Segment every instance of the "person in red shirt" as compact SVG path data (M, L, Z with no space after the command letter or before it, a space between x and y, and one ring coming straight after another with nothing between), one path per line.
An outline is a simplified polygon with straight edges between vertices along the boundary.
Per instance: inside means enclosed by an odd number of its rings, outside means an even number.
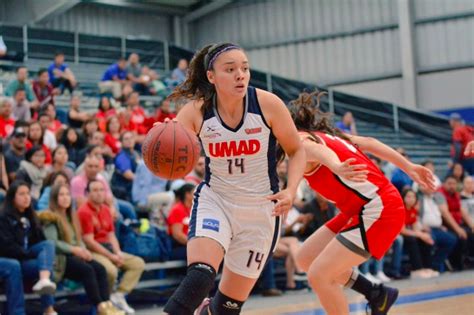
M50 103L54 105L54 96L60 94L60 89L55 89L49 81L49 75L47 69L43 68L38 71L38 78L34 81L32 85L33 91L37 99L40 104L39 107L41 111L46 104Z
M443 185L439 190L446 199L449 211L456 222L461 228L465 230L467 237L466 239L460 238L451 256L451 260L454 268L462 270L474 256L474 223L468 212L468 210L462 207L460 194L456 191L457 185L457 181L455 177L450 175L445 178Z
M0 101L0 136L3 138L7 138L12 133L14 129L15 121L12 117L12 112L13 100L9 98L1 98Z
M466 150L469 143L474 140L474 127L465 124L461 117L458 113L453 113L450 117L450 125L453 131L452 134L452 140L451 155L454 162L460 162L463 166L466 171L470 174L474 174L474 156L465 153Z
M52 162L52 158L50 149L44 144L44 131L41 125L38 121L35 121L30 124L28 131L26 143L26 149L28 150L34 146L35 145L40 145L45 153L46 157L45 163L49 166Z
M110 147L113 153L116 154L121 150L121 146L120 137L122 131L122 127L119 118L116 116L112 116L107 119L105 139L104 140L106 145Z
M156 110L155 119L156 122L165 122L163 121L167 118L169 118L170 120L176 117L176 114L171 111L170 104L170 100L168 99L164 99L166 100L163 100L160 107Z
M127 109L124 113L124 119L127 123L132 129L127 128L127 130L132 131L136 131L138 135L145 135L148 131L147 127L147 123L148 119L146 114L144 110L140 105L139 93L133 91L129 96L127 100ZM137 142L141 143L143 141L143 137L137 137Z
M105 188L103 183L98 180L90 180L86 188L88 196L88 201L81 206L78 211L78 216L83 235L83 240L87 247L92 253L93 258L105 267L109 282L109 287L113 288L117 279L118 270L125 271L119 283L117 291L109 296L114 305L125 311L128 314L133 314L134 310L129 306L125 299L125 294L129 293L134 289L140 278L144 270L145 264L142 258L122 252L118 241L114 232L114 225L110 209L105 205Z
M173 240L173 248L172 259L179 259L186 260L186 248L188 231L190 219L190 215L193 198L193 193L196 186L191 183L187 183L182 180L177 180L175 185L171 185L177 201L170 211L167 221L169 229L168 231Z
M59 135L65 128L65 126L57 119L56 114L56 108L51 102L44 107L44 111L50 118L51 122L48 127L48 129L56 135Z
M106 132L106 127L107 121L110 117L115 116L117 113L115 109L111 105L110 99L106 96L102 96L99 102L98 111L95 116L98 119L99 123L99 128L102 132Z
M432 249L434 242L429 232L423 230L419 220L419 207L417 195L412 189L408 189L402 192L402 196L405 207L405 225L402 229L401 234L403 237L403 243L405 251L409 254L412 269L410 275L411 278L428 278L438 276L438 272L431 269L432 261Z

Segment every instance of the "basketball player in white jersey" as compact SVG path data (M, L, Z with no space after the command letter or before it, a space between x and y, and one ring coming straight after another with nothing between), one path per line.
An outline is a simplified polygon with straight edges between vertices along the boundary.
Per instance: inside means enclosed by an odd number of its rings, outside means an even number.
M260 274L268 258L272 253L278 240L280 225L280 215L287 212L292 204L298 184L302 177L305 163L305 154L296 129L285 105L276 95L249 86L250 75L247 57L242 48L233 44L226 43L206 46L196 54L190 64L187 80L172 94L171 98L185 97L191 100L179 113L176 119L196 134L201 142L206 156L206 175L204 180L196 189L189 229L187 250L188 264L187 274L164 308L165 313L176 315L207 314L239 314L243 305ZM276 140L280 143L289 157L289 176L287 189L278 192L278 181L276 171ZM224 258L224 264L222 278L217 292L212 301L205 299L213 286L217 271Z

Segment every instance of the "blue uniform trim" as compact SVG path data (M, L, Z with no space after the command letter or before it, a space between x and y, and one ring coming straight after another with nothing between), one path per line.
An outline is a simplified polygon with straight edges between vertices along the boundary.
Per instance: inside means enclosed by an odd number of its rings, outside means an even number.
M188 236L188 240L189 240L194 237L195 237L196 231L197 214L197 210L199 202L199 199L200 193L203 187L206 183L205 182L201 182L197 187L195 192L194 195L193 206L191 212L191 216L189 226Z
M248 103L248 111L249 113L253 113L261 116L262 120L267 128L271 129L267 122L266 121L258 101L256 90L254 87L249 86L248 89L247 95L249 100Z
M210 169L210 158L206 156L205 159L205 181L210 188L211 173L212 174L211 170Z
M270 186L273 193L277 193L279 190L279 181L276 169L277 164L276 153L276 139L275 137L271 132L269 136L268 149L267 155L268 163L268 174L270 181Z
M281 225L280 220L280 216L276 216L278 217L275 217L275 223L274 232L272 240L272 242L269 253L268 254L265 261L265 266L272 257L277 244L277 242L280 232Z

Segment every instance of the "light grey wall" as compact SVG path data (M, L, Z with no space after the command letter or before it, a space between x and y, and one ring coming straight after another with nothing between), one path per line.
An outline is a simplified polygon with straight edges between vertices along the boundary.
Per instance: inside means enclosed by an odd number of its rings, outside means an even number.
M41 27L69 31L76 31L93 34L111 36L125 36L129 35L161 40L169 40L171 31L171 22L169 17L128 10L124 8L107 7L90 4L79 4L65 13L37 26Z
M209 42L228 41L237 42L246 48L252 67L286 77L322 85L334 85L360 81L365 83L346 84L339 88L349 90L357 94L370 96L392 102L404 104L402 79L378 80L383 78L402 75L398 4L398 0L265 0L247 1L243 0L233 4L200 19L192 25L191 48L198 48ZM474 67L474 0L413 0L415 67L422 73L450 68ZM422 108L438 108L442 106L466 106L473 103L472 92L474 84L466 74L474 70L458 70L418 75L416 79L417 84L418 106ZM457 91L450 102L429 96L437 94L445 79L464 82L457 89L454 85L447 90ZM465 87L471 82L471 89ZM430 94L430 88L437 91ZM372 78L377 80L367 83Z
M422 109L429 110L439 110L444 109L474 106L474 69L460 69L462 70L447 71L425 74L418 76L418 95ZM389 79L353 84L342 85L333 87L335 90L347 93L397 104L403 105L403 96L402 78Z

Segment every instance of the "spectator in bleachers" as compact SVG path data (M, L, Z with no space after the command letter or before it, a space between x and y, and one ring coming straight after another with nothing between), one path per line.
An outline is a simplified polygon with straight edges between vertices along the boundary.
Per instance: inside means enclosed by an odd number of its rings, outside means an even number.
M4 58L2 57L6 56L7 52L7 47L4 41L2 36L0 36L0 58Z
M167 219L169 229L168 232L173 240L173 250L171 259L186 260L186 247L191 212L191 208L193 201L193 194L195 187L192 183L187 183L183 180L178 180L173 183L171 188L175 195L176 201L175 205L171 209Z
M153 209L153 201L157 196L166 191L167 180L159 177L153 174L147 167L142 159L138 164L136 169L132 187L132 200L138 207L147 209L152 211L157 209Z
M386 163L383 163L381 167L380 167L386 178L387 178L390 180L392 179L394 171L398 168L394 165L395 164L388 162L384 162ZM403 156L406 157L406 153L404 148L402 147L398 147L394 149Z
M117 114L116 110L112 106L109 98L103 95L100 99L97 113L95 115L99 122L99 128L102 132L106 132L106 124L108 119L113 116L116 116Z
M452 165L452 166L448 173L448 175L449 175L453 176L456 180L456 189L459 193L462 190L463 186L463 181L465 177L470 175L464 170L464 169L462 164L457 162Z
M63 94L65 89L67 89L71 95L72 95L77 83L76 79L73 73L70 69L64 62L65 57L63 52L59 52L55 54L53 63L48 67L49 80L53 87L58 88L61 94Z
M410 189L413 185L413 181L408 174L407 175L404 171L397 167L392 173L391 182L397 189L400 193L406 189ZM408 155L405 153L401 154L406 158L408 159Z
M73 95L71 98L70 102L70 106L68 114L68 122L69 126L76 129L80 129L85 121L86 121L91 118L91 115L88 113L80 111L81 99L78 95Z
M438 272L431 269L432 265L432 257L431 253L434 245L434 241L429 232L423 230L418 218L419 218L419 205L415 191L407 188L402 194L405 206L405 225L402 230L401 233L404 239L404 249L409 255L411 266L410 278L428 278L439 275Z
M51 188L57 185L66 185L70 188L70 180L65 172L61 171L54 171L48 175L44 180L43 188L40 197L37 203L36 210L40 211L48 209L50 204Z
M48 174L48 170L45 166L45 154L41 146L35 145L25 153L25 157L26 159L20 162L20 167L16 175L16 180L20 180L24 181L30 185L31 196L35 202L39 199L44 180Z
M31 112L32 110L30 102L26 99L26 94L24 89L20 88L15 91L13 101L13 118L16 120L30 121L32 117Z
M45 112L44 111L39 113L38 120L39 123L42 128L44 134L43 141L44 145L49 148L47 149L54 150L57 146L57 141L56 136L49 128L52 123L50 116Z
M41 296L42 306L44 310L44 314L56 314L53 307L54 303L54 299L52 295L56 289L56 284L49 279L53 276L53 268L55 256L55 250L54 245L51 241L46 241L37 217L33 209L31 201L30 192L28 184L22 181L16 181L10 187L7 193L5 203L0 216L0 257L12 258L20 261L23 276L26 278L39 279L33 287L33 291Z
M98 119L94 117L91 117L84 122L82 128L82 135L86 143L89 143L94 133L95 132L99 130Z
M355 121L353 117L353 114L349 111L345 112L343 116L341 121L336 123L336 128L337 128L344 133L354 135L356 136L357 134L356 126Z
M454 113L450 115L450 125L453 131L452 134L452 141L451 156L454 162L460 162L463 166L466 171L470 174L474 174L474 156L466 156L464 152L468 143L474 140L474 127L465 124L461 117L458 113Z
M434 242L434 246L435 250L432 259L432 269L441 272L445 272L445 261L450 255L457 243L457 236L462 239L467 237L466 233L455 221L449 211L446 200L442 194L438 192L431 191L428 189L420 186L419 189L420 193L418 194L419 206L419 212L420 220L424 230L429 231ZM447 231L446 227L443 224L443 220L454 232Z
M115 158L115 170L111 181L112 191L117 198L132 202L132 187L136 169L140 158L138 153L134 150L135 142L135 135L131 132L126 132L121 135L121 150Z
M134 310L130 307L125 299L125 295L131 292L138 282L144 270L145 264L141 258L122 252L114 232L114 225L110 210L105 203L106 197L104 183L98 180L91 180L87 185L86 191L88 195L87 202L82 205L77 212L82 229L84 243L92 253L94 259L103 265L106 269L109 282L109 289L113 291L119 270L125 271L118 285L117 291L110 296L111 301L118 307L123 310L128 314L133 314Z
M26 145L25 146L26 133L23 127L15 128L10 138L10 144L4 154L7 173L10 182L13 182L16 178L16 174L19 168L21 161L25 159Z
M49 81L49 75L47 69L42 68L38 72L38 76L37 80L33 81L32 87L37 100L38 100L40 110L44 108L46 104L50 103L54 105L54 96L60 93L59 89L55 89Z
M112 116L107 119L106 129L105 142L111 149L114 154L117 154L120 150L121 146L120 137L122 131L122 127L119 118L116 116Z
M296 264L296 256L301 244L297 238L292 236L282 236L279 241L273 254L275 258L281 258L285 259L286 281L286 290L293 290L298 289L296 282L302 280L301 276L306 278L304 271L299 268Z
M126 60L124 58L120 58L117 63L113 64L114 65L109 66L103 75L101 82L99 84L100 93L102 94L111 92L115 99L119 99L122 95L122 89L125 83L127 83L127 72L126 68L127 64Z
M422 165L428 168L432 173L435 181L435 185L436 187L440 187L442 183L440 179L436 174L436 172L435 165L433 161L428 159L421 164ZM413 185L415 191L417 191L417 189L418 185L419 184L415 183Z
M140 144L143 143L145 136L147 132L149 123L147 123L148 119L144 120L145 124L141 124L139 125L135 123L134 124L133 117L134 119L134 114L133 110L129 107L127 107L121 112L120 117L120 121L122 128L122 133L126 131L130 131L134 133L136 136L136 143Z
M11 135L14 129L15 121L12 117L13 104L13 100L10 98L4 97L0 97L0 136L4 139Z
M70 127L65 130L61 137L60 142L66 147L70 162L74 163L74 168L80 164L80 153L84 148L84 143L83 139L74 128Z
M88 145L95 145L100 146L102 150L102 154L105 160L106 164L110 164L114 161L112 160L115 156L115 154L113 153L111 148L105 144L105 134L99 131L97 131L92 134L92 137L88 140Z
M84 287L87 296L90 301L96 308L98 315L117 315L118 310L114 307L110 301L110 293L106 270L100 263L92 259L92 253L84 247L82 240L79 220L76 213L73 209L69 186L63 184L59 184L52 187L49 205L49 210L44 211L39 214L40 219L44 227L44 233L47 239L53 241L55 245L56 251L55 279L59 282L63 279L69 279L81 283Z
M469 215L474 222L474 178L471 176L467 176L464 178L463 185L463 190L460 192L462 207L468 211Z
M156 111L155 118L154 116L154 121L159 122L163 122L167 118L172 119L176 117L176 114L171 111L170 104L170 100L168 99L164 99L161 104L161 105Z
M102 152L103 151L101 146L92 144L88 144L80 153L79 164L75 171L76 174L80 174L84 169L84 162L86 158L91 157L98 159L100 162L100 167L99 167L101 175L108 180L107 174L105 174L105 161Z
M136 92L134 92L129 95L127 102L127 107L131 112L131 120L135 127L136 132L140 135L146 134L147 130L145 124L147 120L147 116L144 109L140 104L140 95Z
M460 195L456 190L457 184L456 179L451 175L446 177L440 190L446 200L448 206L448 210L459 227L465 231L466 238L462 237L459 241L451 256L451 260L455 268L460 270L464 269L465 260L472 256L474 257L474 222L469 215L466 209L462 207Z
M203 180L205 175L205 158L204 156L200 156L194 167L193 171L186 176L185 179L188 182L190 182L196 185L196 186L200 184Z
M6 314L25 315L25 303L24 298L23 279L22 275L20 262L16 259L2 258L0 260L0 279L4 284L6 299Z
M136 85L142 83L140 76L141 76L142 66L140 63L139 56L137 53L133 53L129 55L129 56L126 69L127 71L127 77L130 82L135 85L134 88L137 92L139 90L135 89Z
M45 144L44 137L44 133L45 131L41 125L39 121L32 121L28 129L26 143L26 149L28 150L36 145L42 147L45 154L45 159L46 157L45 163L49 165L52 161L51 151L49 147Z
M57 118L56 120L56 107L52 104L50 103L45 106L44 111L50 118L51 123L49 124L48 129L54 133L57 136L61 134L65 127L64 126Z
M57 146L57 148L53 151L52 155L52 159L53 161L51 167L51 171L59 171L64 172L67 176L70 181L74 175L73 171L68 165L69 158L67 150L65 146L61 144Z
M173 85L178 85L184 82L186 79L187 74L188 70L188 61L185 59L180 59L178 62L177 67L172 71L171 78L172 82L173 80Z
M35 96L31 84L28 79L28 68L22 66L17 69L16 74L17 72L17 78L9 83L6 87L4 92L5 96L9 96L11 97L15 95L17 90L21 89L25 91L25 97L28 101L33 103L35 100Z
M167 97L169 93L169 91L164 83L160 78L159 74L155 71L151 69L149 73L150 77L150 94L155 95L163 97Z

